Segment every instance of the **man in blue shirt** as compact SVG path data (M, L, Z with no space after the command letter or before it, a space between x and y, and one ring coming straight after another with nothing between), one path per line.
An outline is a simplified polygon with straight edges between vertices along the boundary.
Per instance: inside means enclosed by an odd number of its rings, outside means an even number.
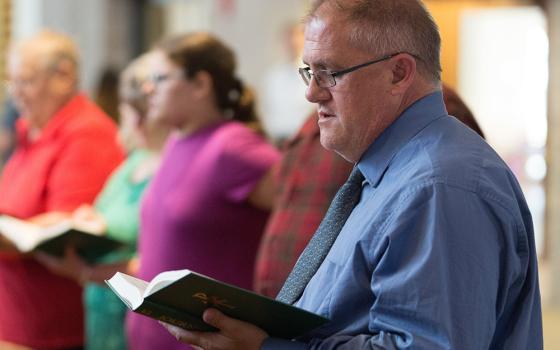
M515 177L498 155L476 134L446 113L441 93L439 52L440 40L436 25L422 4L415 0L324 0L314 2L306 26L303 60L308 67L299 70L308 86L306 97L318 106L322 145L354 163L363 176L361 196L324 260L307 285L296 306L328 317L332 321L304 338L293 341L274 339L253 325L229 318L214 309L205 311L204 320L221 330L217 333L188 332L167 326L180 341L211 349L542 349L542 326L536 257L531 216Z

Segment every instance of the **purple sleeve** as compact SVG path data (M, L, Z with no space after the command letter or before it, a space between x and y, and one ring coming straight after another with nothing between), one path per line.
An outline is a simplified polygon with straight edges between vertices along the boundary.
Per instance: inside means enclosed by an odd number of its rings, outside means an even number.
M264 174L268 171L270 167L280 159L279 152L261 136L247 129L245 129L229 135L225 148L220 158L221 179L219 184L221 192L225 194L227 199L236 202L240 202L245 201Z

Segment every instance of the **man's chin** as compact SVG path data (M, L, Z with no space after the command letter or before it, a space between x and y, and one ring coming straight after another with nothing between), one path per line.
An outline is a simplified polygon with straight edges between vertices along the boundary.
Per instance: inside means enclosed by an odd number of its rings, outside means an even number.
M336 152L337 150L337 143L336 143L334 138L330 137L327 133L322 130L320 132L320 142L323 147L324 148L330 151L332 151Z
M340 143L341 142L336 142L336 140L335 139L324 136L321 133L320 142L322 146L322 147L329 151L335 152L336 153L346 160L351 163L356 163L357 160L353 156L350 152L345 152L344 149Z

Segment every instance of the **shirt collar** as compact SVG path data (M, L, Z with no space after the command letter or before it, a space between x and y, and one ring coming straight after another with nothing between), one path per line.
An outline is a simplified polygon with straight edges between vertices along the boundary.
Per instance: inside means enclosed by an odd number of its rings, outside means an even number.
M419 132L432 122L448 114L445 107L441 91L436 91L416 101L410 106L386 129L382 133L368 148L364 153L357 165L367 181L376 188L392 159L403 146Z

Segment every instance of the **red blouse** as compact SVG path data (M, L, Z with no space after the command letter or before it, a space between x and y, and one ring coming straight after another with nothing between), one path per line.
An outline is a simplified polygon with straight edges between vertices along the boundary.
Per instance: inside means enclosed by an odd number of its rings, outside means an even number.
M27 137L29 128L26 118L18 120L18 144L14 153L6 165L0 180L0 214L6 214L25 219L48 211L70 211L83 203L91 203L102 187L108 175L123 160L123 153L116 141L116 126L103 112L83 95L78 95L73 98L54 115L36 140L30 142ZM75 282L52 274L30 257L0 255L0 340L40 349L71 347L83 344L83 309L81 297L81 289Z

